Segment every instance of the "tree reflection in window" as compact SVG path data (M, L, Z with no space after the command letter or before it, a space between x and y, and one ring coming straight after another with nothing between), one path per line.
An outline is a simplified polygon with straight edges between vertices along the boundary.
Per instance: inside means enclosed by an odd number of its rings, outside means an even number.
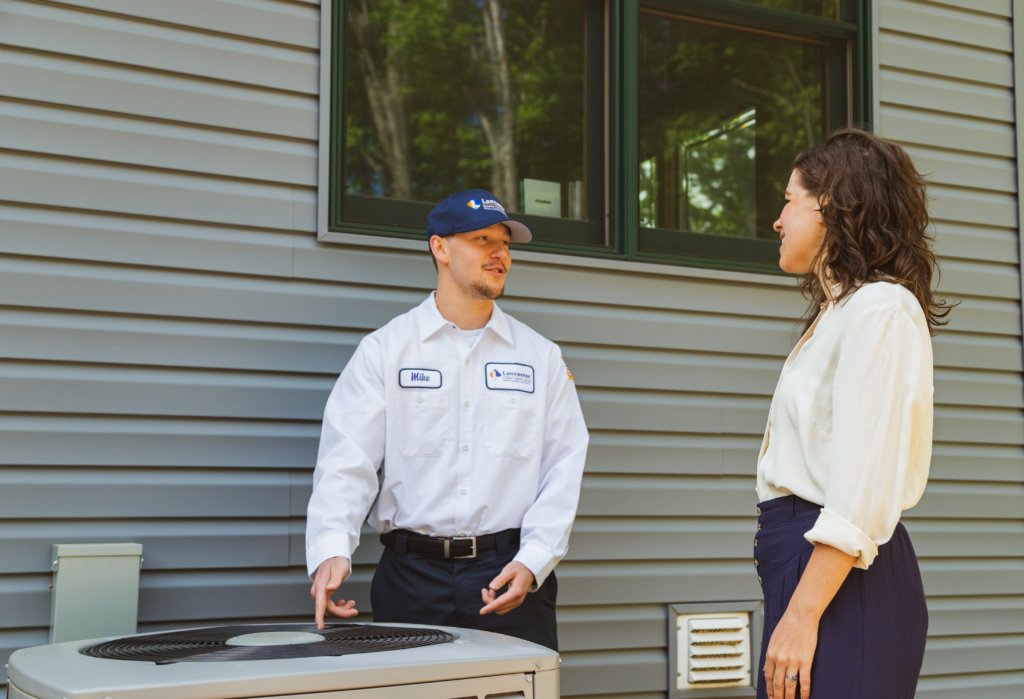
M729 28L647 11L641 13L639 105L640 129L640 226L734 237L775 239L772 226L784 202L780 185L788 176L792 160L800 151L815 144L824 135L827 115L824 103L826 60L822 44L733 28Z

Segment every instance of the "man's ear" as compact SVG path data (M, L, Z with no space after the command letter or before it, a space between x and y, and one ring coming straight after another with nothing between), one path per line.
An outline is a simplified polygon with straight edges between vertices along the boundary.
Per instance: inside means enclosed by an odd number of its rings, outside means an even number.
M447 242L442 236L433 236L430 241L430 247L436 265L438 262L442 262L446 264L449 262L447 246Z

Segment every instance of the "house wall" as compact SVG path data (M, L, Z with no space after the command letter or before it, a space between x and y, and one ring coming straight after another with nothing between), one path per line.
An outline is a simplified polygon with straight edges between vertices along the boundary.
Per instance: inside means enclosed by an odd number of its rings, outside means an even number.
M301 538L323 406L331 386L362 336L420 301L433 286L433 269L421 245L352 236L316 243L320 3L300 0L66 0L58 3L0 0L0 656L48 640L50 543L136 541L145 544L140 596L140 631L239 621L308 620L311 611ZM593 442L569 555L558 568L564 695L660 699L666 692L666 604L759 599L751 548L755 520L754 463L773 388L804 304L790 282L776 277L519 253L502 308L561 344L578 386ZM932 614L921 696L1011 697L1024 687L1024 421L1009 2L882 2L879 9L880 131L908 145L933 177L934 208L946 288L964 301L936 340L936 447L927 495L905 519L919 554ZM348 589L364 612L379 544L366 535Z

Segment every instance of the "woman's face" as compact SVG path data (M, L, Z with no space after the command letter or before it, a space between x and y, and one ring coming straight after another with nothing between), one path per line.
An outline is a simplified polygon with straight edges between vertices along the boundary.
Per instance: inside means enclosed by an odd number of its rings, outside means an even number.
M826 229L815 197L802 187L798 171L793 170L785 194L787 202L773 228L779 233L781 241L779 265L784 272L796 274L807 274L811 269L811 265L824 240Z

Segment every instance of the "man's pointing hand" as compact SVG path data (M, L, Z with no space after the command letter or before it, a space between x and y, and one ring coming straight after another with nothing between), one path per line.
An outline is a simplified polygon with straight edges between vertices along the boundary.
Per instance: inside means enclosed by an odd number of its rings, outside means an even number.
M334 616L348 618L358 615L354 600L342 600L337 605L331 598L343 581L348 577L350 570L350 564L348 559L343 557L335 557L326 560L319 565L315 575L310 594L315 602L315 621L318 629L323 629L325 613Z

